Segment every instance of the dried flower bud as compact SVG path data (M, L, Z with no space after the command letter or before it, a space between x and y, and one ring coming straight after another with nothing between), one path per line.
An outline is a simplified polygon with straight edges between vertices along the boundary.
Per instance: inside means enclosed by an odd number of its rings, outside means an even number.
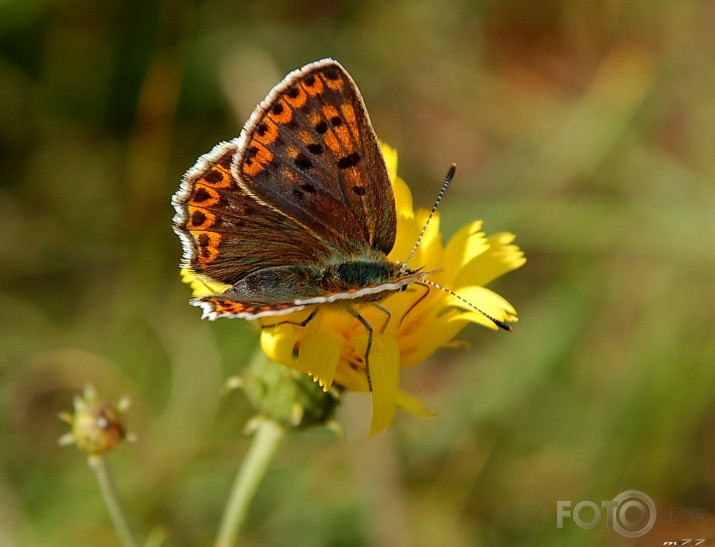
M262 417L267 417L287 427L300 428L329 424L340 401L340 394L338 389L334 387L327 392L315 381L304 373L289 369L270 360L262 352L257 352L249 364L244 375L240 378L232 378L227 381L227 388L241 388Z
M58 417L72 426L72 431L62 436L59 441L60 445L76 444L79 449L85 451L91 456L99 456L115 447L119 442L127 437L127 433L123 415L129 405L129 400L125 397L115 405L98 399L96 391L91 385L87 385L84 390L83 395L74 398L74 413L61 413Z

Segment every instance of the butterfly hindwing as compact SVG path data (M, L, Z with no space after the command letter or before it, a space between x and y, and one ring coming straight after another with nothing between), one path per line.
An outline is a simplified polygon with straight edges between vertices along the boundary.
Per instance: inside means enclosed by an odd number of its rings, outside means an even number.
M306 306L298 306L286 303L269 305L265 304L249 304L237 301L222 295L209 296L192 300L192 304L202 308L204 317L213 320L222 317L236 317L240 318L253 319L265 316L283 315L304 309Z
M311 264L321 261L328 251L312 234L286 216L258 202L244 191L232 176L230 166L237 149L235 141L218 144L209 154L202 156L184 178L181 188L172 200L177 213L174 218L174 229L181 239L184 250L182 266L212 281L232 285L251 273L268 268L301 264Z

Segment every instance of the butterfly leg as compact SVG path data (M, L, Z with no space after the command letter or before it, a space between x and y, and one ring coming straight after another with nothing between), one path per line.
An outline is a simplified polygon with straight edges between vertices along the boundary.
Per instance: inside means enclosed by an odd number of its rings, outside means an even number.
M368 321L353 308L348 308L350 314L358 320L368 331L368 338L366 350L364 358L365 360L365 369L369 391L372 392L372 384L369 366L369 356L371 351L374 333L374 329Z
M273 328L281 325L288 324L294 325L302 327L306 327L314 318L318 311L317 306L304 320L299 322L293 321L281 321L276 323L265 325L261 325L261 329Z
M392 317L392 314L390 310L378 302L373 302L372 305L386 314L386 318L385 322L380 330L381 335L384 332Z
M398 325L401 325L408 314L412 312L416 307L418 305L426 298L430 291L430 286L417 282L412 285L418 285L424 288L425 292L413 303L411 305L405 313L401 318Z

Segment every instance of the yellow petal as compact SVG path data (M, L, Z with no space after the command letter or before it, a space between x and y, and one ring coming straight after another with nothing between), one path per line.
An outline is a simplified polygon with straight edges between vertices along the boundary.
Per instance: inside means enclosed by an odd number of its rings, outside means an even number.
M399 338L399 343L401 355L401 368L408 368L417 365L425 360L441 347L447 344L467 325L468 321L459 322L450 320L450 313L456 314L460 312L449 312L445 315L441 315L438 321L435 317L430 321L425 321L422 328L413 330L406 335Z
M399 177L395 177L392 181L394 195L395 197L396 210L398 217L402 217L410 219L414 218L413 202L411 193L407 184Z
M410 260L409 265L411 269L441 270L443 265L443 251L439 226L440 221L439 214L435 213L425 231L415 252ZM389 258L393 260L404 262L412 251L424 227L429 214L427 210L419 209L413 218L398 217L398 230L397 239Z
M420 256L420 265L427 266L432 269L440 267L443 263L443 249L440 231L440 217L439 212L435 212L429 222L420 242L419 252ZM416 221L421 232L429 217L430 211L425 209L419 209L416 214Z
M398 215L397 224L397 235L395 243L392 250L388 256L391 260L400 261L404 261L412 250L416 241L422 226L418 225L414 217L410 217L403 215Z
M308 333L303 339L300 346L299 359L302 368L308 371L319 383L324 390L328 391L332 385L334 377L345 343L345 339L335 331L329 328L323 328L315 332Z
M417 309L421 314L429 309L425 296L429 287L418 285L409 285L406 290L392 295L381 302L382 306L389 310L391 314L388 320L383 312L373 307L376 313L367 313L369 308L361 312L363 316L368 315L368 320L379 333L394 336L401 332L418 319Z
M499 320L512 322L517 320L517 315L516 311L508 301L494 292L484 287L472 286L462 287L455 291L457 294L487 314ZM473 312L477 315L471 320L491 328L497 328L491 321L477 312L466 303L452 297L449 300L452 306L465 310L470 313Z
M288 326L275 327L277 328L266 329L261 331L261 346L264 352L268 357L277 362L294 368L298 368L294 358L294 348L298 347L302 334L297 329L287 328Z
M444 260L445 268L448 272L448 278L454 279L459 271L462 268L476 257L490 249L485 233L481 231L482 223L480 219L465 226L456 233L450 240L445 250Z
M486 238L489 246L487 250L470 261L464 266L455 278L455 286L468 285L486 285L494 279L522 266L526 261L523 251L516 245L512 244L515 236L509 233L499 233Z
M336 371L334 381L348 390L355 392L369 392L367 381L364 369L360 367L353 368L354 363L348 359L347 360L344 353Z
M382 153L387 169L389 178L392 184L395 200L396 209L398 217L413 218L414 214L411 193L407 185L397 174L398 158L398 154L396 150L383 142L380 142Z
M186 268L182 268L180 272L182 282L190 285L193 297L201 297L216 294L220 294L226 291L231 285L216 282L211 280L205 276L196 273Z
M386 336L375 336L370 354L370 374L372 386L372 417L369 436L372 436L378 432L390 426L393 422L396 408L397 394L399 387L399 370L400 358L399 349L395 340Z
M492 321L484 315L476 311L468 312L460 312L450 317L449 321L459 326L460 330L465 327L467 323L474 323L496 331L500 328Z
M433 417L437 415L436 412L426 407L424 401L401 390L398 390L397 395L397 406L404 410L416 415L419 415L425 417Z

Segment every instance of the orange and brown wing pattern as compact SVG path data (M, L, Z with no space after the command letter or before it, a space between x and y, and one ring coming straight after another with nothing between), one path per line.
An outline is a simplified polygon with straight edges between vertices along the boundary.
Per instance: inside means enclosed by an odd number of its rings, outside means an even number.
M332 247L344 254L361 256L367 248L388 253L395 243L396 219L394 196L380 148L358 88L343 67L333 60L326 59L308 65L291 73L269 93L253 114L240 136L232 169L241 186L260 201L292 218L317 238L327 241Z
M242 303L220 295L209 296L192 300L190 304L203 308L203 313L202 317L212 320L222 317L253 319L265 316L283 315L304 309L307 306L299 305L293 305L288 303L267 305L265 304L258 304Z
M181 187L171 200L175 208L174 230L180 237L184 251L181 265L214 281L227 284L233 284L252 272L276 266L311 263L322 258L328 251L305 229L285 215L260 203L237 183L231 172L231 164L237 149L236 142L220 143L208 154L202 156L184 178Z

